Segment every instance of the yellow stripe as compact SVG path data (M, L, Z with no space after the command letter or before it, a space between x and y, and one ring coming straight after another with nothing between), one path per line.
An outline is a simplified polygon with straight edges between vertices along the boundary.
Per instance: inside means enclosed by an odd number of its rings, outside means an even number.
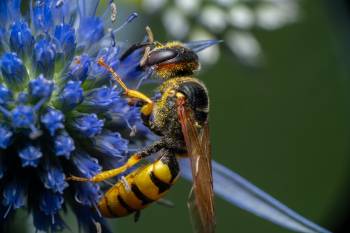
M120 190L120 194L123 199L128 205L134 209L142 209L143 207L141 200L139 200L131 190L131 185L133 182L134 178L131 174L126 177L126 182L128 183L130 190L128 190L124 187L124 183L119 190Z
M112 213L118 216L118 217L125 216L129 214L129 211L123 207L120 203L118 199L118 196L122 187L122 185L121 183L117 183L116 185L109 190L107 192L105 195L107 198L110 209L114 212Z
M161 161L159 160L153 164L153 171L154 173L157 177L158 178L165 183L166 183L170 184L171 178L172 180L172 175L168 166Z
M158 188L153 182L150 177L151 173L153 170L153 164L146 166L135 178L135 183L139 188L142 193L148 197L153 200L157 200L161 198L166 192L159 194L159 190Z

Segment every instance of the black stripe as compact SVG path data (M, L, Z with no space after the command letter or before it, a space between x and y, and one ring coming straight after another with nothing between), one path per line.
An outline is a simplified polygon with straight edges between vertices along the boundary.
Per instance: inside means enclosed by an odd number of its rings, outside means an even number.
M129 206L125 201L119 194L117 197L117 198L123 208L124 208L130 213L136 211L136 210Z
M152 171L150 175L150 177L155 186L157 186L159 190L159 194L162 193L170 188L171 186L170 184L166 183L161 180L155 175L153 171Z
M131 186L131 189L132 191L139 200L141 200L142 204L142 205L146 205L153 202L155 200L153 200L149 198L143 193L142 192L138 187L137 185L133 183Z
M105 195L104 198L105 202L107 209L107 210L111 216L117 217L118 215L114 213L114 212L109 205L109 202L107 197Z

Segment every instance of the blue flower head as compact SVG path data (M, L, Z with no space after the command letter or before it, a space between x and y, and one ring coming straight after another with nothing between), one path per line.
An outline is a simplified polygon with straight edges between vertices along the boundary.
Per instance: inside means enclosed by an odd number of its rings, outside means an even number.
M77 216L78 222L89 232L95 230L94 223L100 223L107 233L108 229L104 221L94 208L102 194L99 184L66 182L66 177L75 174L89 178L107 167L112 166L127 155L129 139L123 137L115 127L105 124L108 110L119 102L125 103L120 92L113 86L109 75L104 69L96 68L96 60L101 55L108 56L111 65L123 67L136 67L135 64L127 64L123 61L119 61L120 51L126 49L118 47L114 36L116 25L111 22L110 17L105 17L110 11L110 6L102 16L96 15L99 0L86 1L80 0L75 1L49 0L31 1L28 12L21 14L21 0L0 0L0 194L1 198L0 209L0 229L14 214L18 208L27 208L33 216L33 223L37 230L50 231L58 231L66 227L62 219L62 209L69 205L74 212L82 216ZM119 109L120 114L127 113L127 109ZM140 59L142 54L137 54L133 61ZM121 118L119 126L127 125Z
M121 30L115 26L115 22L108 16L111 12L112 2L101 16L95 13L99 5L99 0L41 0L29 1L29 11L21 13L21 0L0 0L0 193L0 233L19 208L26 208L33 217L33 224L37 230L48 232L60 231L66 227L62 215L67 206L74 212L80 225L85 232L95 232L98 224L104 233L110 232L106 223L95 207L102 194L100 185L87 182L67 182L66 178L72 174L88 178L125 161L129 151L155 137L142 123L138 107L129 106L126 100L112 83L110 74L96 63L101 57L122 76L127 85L131 85L150 76L151 72L140 68L139 63L143 55L141 50L137 50L124 59L120 59L120 52L128 49L114 39ZM228 201L279 224L294 229L306 228L303 232L326 232L299 216L236 175L222 167L214 163L215 190ZM207 41L188 45L197 51L213 44ZM138 15L132 12L124 24L124 27ZM183 166L184 174L189 174L188 166ZM252 203L260 205L254 210ZM239 192L233 197L229 192Z

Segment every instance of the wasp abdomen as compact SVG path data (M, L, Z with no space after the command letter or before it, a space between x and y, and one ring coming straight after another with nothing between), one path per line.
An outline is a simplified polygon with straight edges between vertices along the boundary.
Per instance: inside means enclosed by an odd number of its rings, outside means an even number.
M139 168L125 177L125 179L118 182L110 189L106 193L101 199L98 205L99 210L104 217L122 217L144 208L151 203L158 200L163 197L168 190L176 181L179 175L179 167L175 156L168 153L164 155L157 161L149 165Z

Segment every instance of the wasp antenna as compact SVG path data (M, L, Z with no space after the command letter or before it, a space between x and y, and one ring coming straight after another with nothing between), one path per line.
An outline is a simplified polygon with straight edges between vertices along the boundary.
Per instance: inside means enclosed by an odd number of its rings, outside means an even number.
M145 27L148 38L148 41L151 43L155 42L154 41L154 35L150 27L148 26Z
M112 74L113 77L124 90L127 94L128 90L128 89L124 82L121 79L121 78L112 67L105 63L104 59L101 56L97 61L98 64L103 67Z

